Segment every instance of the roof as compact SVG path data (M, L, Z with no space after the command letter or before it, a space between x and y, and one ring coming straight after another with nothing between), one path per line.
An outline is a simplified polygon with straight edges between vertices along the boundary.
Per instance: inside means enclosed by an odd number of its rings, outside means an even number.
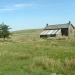
M46 26L45 29L59 29L63 28L67 28L71 25L74 29L74 26L72 24L68 23L64 24L62 24L50 25Z
M45 30L39 35L50 35L59 34L60 33L60 29L56 30Z

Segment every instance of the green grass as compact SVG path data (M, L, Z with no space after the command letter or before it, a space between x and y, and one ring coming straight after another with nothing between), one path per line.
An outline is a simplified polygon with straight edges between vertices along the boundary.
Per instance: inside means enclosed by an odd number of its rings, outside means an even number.
M34 30L18 31L13 33L13 35L11 39L4 42L5 41L0 40L0 75L75 75L75 39L58 39L60 40L52 39L41 39L40 40L39 35L42 30L36 29L38 30Z

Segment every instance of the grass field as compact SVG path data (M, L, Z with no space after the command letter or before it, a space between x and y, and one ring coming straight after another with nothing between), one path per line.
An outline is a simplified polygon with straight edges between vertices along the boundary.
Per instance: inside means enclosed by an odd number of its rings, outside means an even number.
M39 35L42 30L37 29L35 30L26 30L14 32L12 38L10 40L4 41L0 40L0 75L75 75L75 39L58 39L60 40L52 39L41 39L40 40Z

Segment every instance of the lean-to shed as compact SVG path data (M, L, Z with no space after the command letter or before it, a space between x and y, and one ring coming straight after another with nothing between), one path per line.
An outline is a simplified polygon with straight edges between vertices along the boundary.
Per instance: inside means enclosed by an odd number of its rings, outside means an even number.
M41 31L40 38L42 38L55 37L61 37L65 36L70 38L74 37L74 28L73 24L71 24L70 20L69 23L63 24L49 25L47 24L45 28L44 28L42 33Z

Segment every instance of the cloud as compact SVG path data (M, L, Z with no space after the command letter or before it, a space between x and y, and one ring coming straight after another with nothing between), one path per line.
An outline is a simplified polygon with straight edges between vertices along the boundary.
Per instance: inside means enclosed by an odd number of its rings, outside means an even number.
M32 7L34 5L32 4L15 4L14 7L18 8L22 8L25 7L23 8L28 7Z
M20 3L18 4L9 5L2 7L4 8L0 8L0 11L11 11L20 10L24 8L28 8L33 6L33 4L29 3L25 4L27 3Z
M3 8L1 9L0 10L1 11L12 11L16 9L11 8Z

